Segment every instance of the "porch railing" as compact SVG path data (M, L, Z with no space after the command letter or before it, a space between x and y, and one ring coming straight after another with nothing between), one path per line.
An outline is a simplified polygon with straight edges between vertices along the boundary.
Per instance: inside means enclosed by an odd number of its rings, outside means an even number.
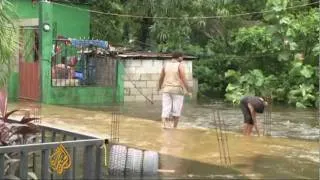
M100 139L89 135L85 135L43 125L39 125L41 132L38 139L39 143L32 144L18 145L0 147L0 179L4 179L5 174L5 154L18 153L20 160L18 174L17 176L22 179L27 179L29 172L33 172L40 179L102 179L103 174L102 163L102 147L105 143L105 139ZM65 171L62 175L55 173L50 167L50 163L49 161L50 155L59 145L63 145L69 153L71 158L71 167Z

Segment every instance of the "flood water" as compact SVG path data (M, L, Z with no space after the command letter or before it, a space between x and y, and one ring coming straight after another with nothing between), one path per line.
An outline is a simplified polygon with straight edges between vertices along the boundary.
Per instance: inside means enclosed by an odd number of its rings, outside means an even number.
M319 162L319 146L317 142L319 134L317 111L312 109L298 109L290 107L272 106L272 117L271 136L261 136L245 137L241 135L241 130L243 118L239 107L219 102L201 104L192 103L184 105L183 114L178 129L161 129L160 124L160 117L161 107L160 103L151 104L145 103L128 103L120 107L69 107L46 105L42 105L42 123L96 135L102 138L108 138L110 133L111 112L119 110L122 114L120 121L120 143L139 148L158 151L161 155L160 162L160 168L166 172L161 175L165 177L200 178L223 178L264 179L268 178L277 179L318 179ZM212 117L212 110L219 110L225 122L228 132L224 147L220 147ZM225 159L219 154L223 150L230 153L231 166L222 166ZM262 124L264 116L259 114L258 119ZM19 105L11 104L11 109Z
M284 137L317 141L319 138L319 123L317 115L318 111L317 109L298 109L294 107L286 107L278 105L273 105L271 115L272 118L271 123L271 135L274 137ZM216 127L213 118L213 110L219 110L221 116L224 120L226 125L226 129L235 132L241 132L243 124L243 116L240 108L236 105L227 104L220 101L213 102L215 103L198 104L194 103L185 105L181 119L180 127L185 128L198 128L211 129ZM161 112L161 105L159 104L153 105L152 104L140 104L130 104L123 108L123 111L132 116L137 116L160 121L159 120L159 112ZM264 118L264 114L256 114L261 128L263 128Z

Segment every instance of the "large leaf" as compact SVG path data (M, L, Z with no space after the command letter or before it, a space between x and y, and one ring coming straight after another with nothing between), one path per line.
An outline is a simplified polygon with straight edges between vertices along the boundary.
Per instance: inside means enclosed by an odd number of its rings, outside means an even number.
M244 74L246 75L241 76L239 81L241 85L242 84L246 82L249 82L250 79L250 75L248 74Z
M269 25L266 30L269 34L273 34L278 32L279 31L279 27L275 25Z
M297 49L298 48L298 44L294 42L289 42L290 50L293 51Z
M300 71L301 75L302 75L306 78L308 78L312 77L313 73L314 75L313 67L309 65L307 66L303 66L302 70Z
M301 89L292 89L294 90L290 90L289 95L292 95L293 96L301 94Z
M264 79L262 78L257 78L256 81L255 86L258 87L262 87L262 86L264 83Z
M226 88L226 92L231 92L239 88L239 86L234 84L229 83L227 87Z
M238 79L239 78L241 74L238 72L234 70L230 70L230 69L226 72L225 73L225 77L227 78L232 77L236 79Z
M289 60L290 56L290 53L286 51L281 52L278 56L278 60L281 61L285 61Z
M9 116L18 111L20 110L16 109L11 111L7 113L6 113L3 119L5 121L7 121Z
M260 87L263 85L264 81L264 76L261 70L255 69L252 71L250 72L252 73L250 73L252 77L255 77L250 79L255 82L251 82L250 84L254 84L255 86Z
M291 22L290 18L288 17L284 17L280 19L279 23L282 24L290 24Z
M303 67L303 64L301 62L297 62L297 61L293 63L293 66L289 72L289 75L292 76L298 76L302 73L300 72L302 67Z
M39 120L39 118L34 118L36 117L32 118L27 118L23 117L23 118L19 123L25 124L35 120Z
M312 50L314 56L319 56L320 54L320 43L317 43L316 45Z
M296 102L296 107L301 108L307 108L305 105L300 102Z

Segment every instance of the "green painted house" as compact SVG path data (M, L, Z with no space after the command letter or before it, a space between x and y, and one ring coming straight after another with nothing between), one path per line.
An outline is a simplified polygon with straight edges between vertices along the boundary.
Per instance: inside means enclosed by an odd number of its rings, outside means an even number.
M92 51L97 52L98 48L90 47L77 47L73 42L83 42L84 39L89 39L90 33L90 12L86 10L90 8L89 2L84 0L78 1L74 0L74 4L69 4L62 0L49 1L43 0L10 0L16 11L14 18L19 26L19 46L16 56L16 66L12 71L9 83L9 99L13 101L20 99L25 99L32 100L48 104L94 104L98 105L123 102L124 97L122 88L124 83L120 78L123 71L123 65L118 63L115 59L105 56L93 56ZM61 70L67 73L73 73L71 77L61 75ZM89 81L93 77L100 77ZM69 84L73 81L73 85ZM74 74L78 75L75 78Z
M16 100L25 99L50 104L73 105L105 105L117 103L139 101L157 101L161 100L161 92L158 91L157 85L161 70L165 62L172 58L171 54L144 52L114 52L107 41L92 40L88 40L90 35L90 12L88 11L90 7L89 0L68 0L68 2L73 1L73 4L66 3L66 0L55 0L49 1L41 0L11 0L12 3L17 13L15 17L16 21L19 26L19 47L16 54L16 61L17 66L12 71L9 83L9 100ZM197 81L192 75L192 60L197 58L190 56L185 56L187 79L194 90L195 95L197 92Z

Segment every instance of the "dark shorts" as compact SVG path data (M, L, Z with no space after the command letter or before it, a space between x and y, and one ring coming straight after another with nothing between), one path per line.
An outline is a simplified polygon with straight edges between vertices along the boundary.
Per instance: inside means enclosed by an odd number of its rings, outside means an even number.
M245 102L241 102L240 104L241 110L243 114L244 118L244 123L245 123L249 124L254 125L254 122L251 115L248 105L249 104Z

